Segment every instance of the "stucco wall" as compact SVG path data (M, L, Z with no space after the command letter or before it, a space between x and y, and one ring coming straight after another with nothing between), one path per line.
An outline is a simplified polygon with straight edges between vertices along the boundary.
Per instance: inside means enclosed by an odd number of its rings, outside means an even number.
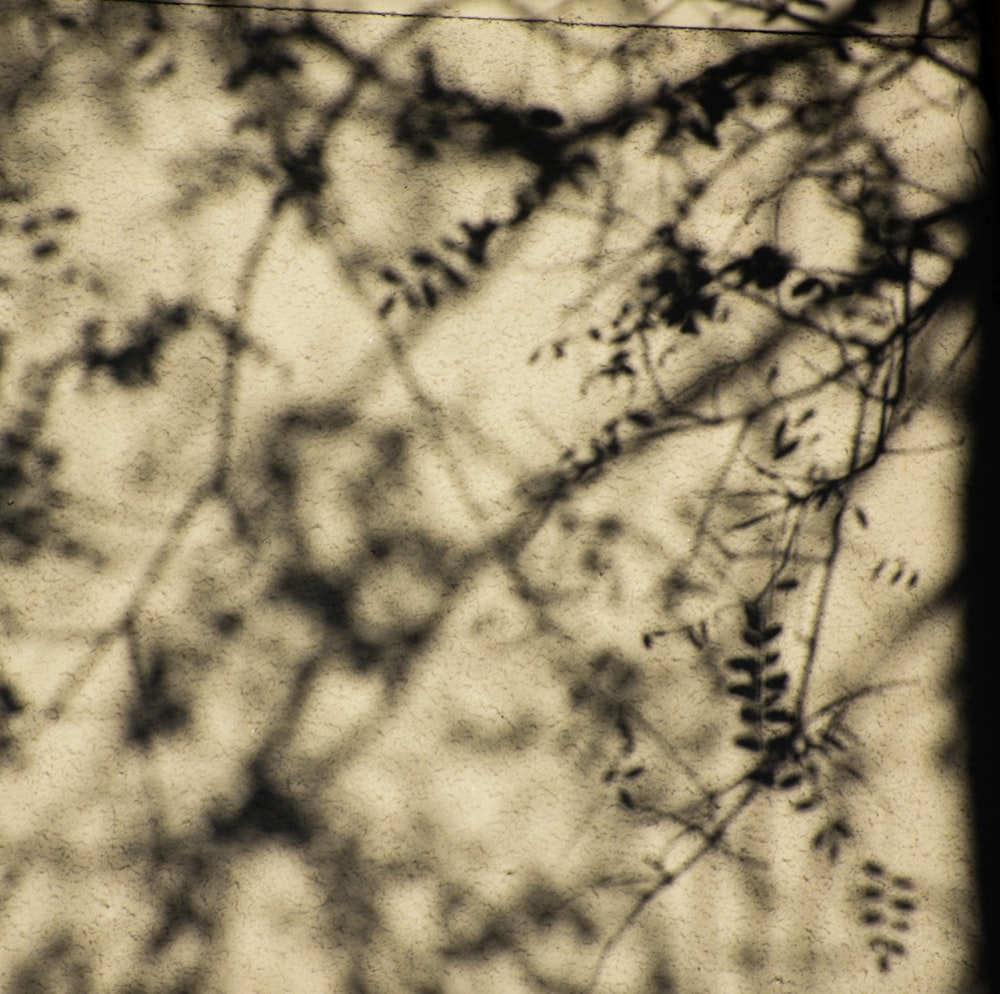
M976 901L956 671L963 654L963 498L972 434L965 412L977 354L976 271L968 256L986 171L974 25L956 3L718 3L454 4L416 16L112 3L9 5L0 16L0 397L0 990L15 992L718 992L972 991Z

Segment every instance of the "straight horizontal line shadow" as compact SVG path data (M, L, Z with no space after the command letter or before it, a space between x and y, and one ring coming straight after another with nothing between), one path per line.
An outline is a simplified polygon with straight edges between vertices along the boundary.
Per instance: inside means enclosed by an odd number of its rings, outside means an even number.
M226 2L222 0L98 0L105 4L130 4L213 9L240 9L280 12L436 20L462 20L499 23L533 23L550 24L568 28L600 28L622 30L674 31L755 34L855 39L877 41L966 41L966 36L913 32L886 32L855 30L839 30L835 27L769 28L727 26L656 24L629 22L599 22L523 16L494 16L454 13L426 12L407 12L383 10L356 10L316 6L243 2Z

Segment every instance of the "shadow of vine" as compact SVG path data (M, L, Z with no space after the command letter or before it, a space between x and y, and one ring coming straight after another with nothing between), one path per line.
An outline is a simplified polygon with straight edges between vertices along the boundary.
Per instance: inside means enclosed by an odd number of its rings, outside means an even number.
M717 2L707 7L746 31L684 31L547 21L526 7L499 21L140 3L12 4L0 15L6 133L0 141L0 356L1 782L0 987L13 992L378 991L638 991L757 990L776 977L793 990L966 989L975 983L975 887L964 835L963 717L952 694L965 596L957 521L969 449L966 404L978 351L980 267L970 250L987 182L972 10L962 3Z

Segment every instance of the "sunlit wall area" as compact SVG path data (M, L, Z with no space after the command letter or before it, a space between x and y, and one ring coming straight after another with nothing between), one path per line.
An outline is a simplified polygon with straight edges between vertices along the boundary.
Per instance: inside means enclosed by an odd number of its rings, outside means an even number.
M149 994L277 992L542 992L977 991L980 923L961 676L966 660L966 501L975 432L967 412L981 354L982 269L976 251L990 170L974 8L956 1L465 4L389 10L105 2L6 5L0 20L0 704L0 990Z

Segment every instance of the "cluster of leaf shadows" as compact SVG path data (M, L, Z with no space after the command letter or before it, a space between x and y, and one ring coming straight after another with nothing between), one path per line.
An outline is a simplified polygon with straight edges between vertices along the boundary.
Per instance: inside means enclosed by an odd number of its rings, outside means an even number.
M723 665L704 721L740 725L727 745L747 762L733 783L706 785L703 810L664 812L640 798L646 767L633 758L652 728L639 689L642 672L670 663L656 653L676 632L668 612L662 628L636 633L637 663L600 651L565 688L568 710L586 715L601 754L618 751L618 766L604 775L626 817L671 820L699 842L677 862L670 852L642 879L586 881L590 894L634 897L626 913L594 911L577 893L539 876L436 949L442 975L413 979L412 991L444 991L446 966L518 955L526 932L566 928L595 964L584 980L559 982L523 966L531 990L598 990L605 962L651 904L703 860L725 849L732 827L762 795L787 796L792 819L821 813L811 850L845 870L844 900L857 910L858 938L883 972L905 957L917 906L914 883L860 848L860 830L839 802L863 776L862 745L847 723L854 703L885 690L869 684L817 704L807 692L848 510L867 527L852 491L884 455L900 419L920 402L906 392L908 352L936 313L966 288L962 262L880 341L840 335L841 362L791 400L772 388L789 328L821 330L828 310L875 298L884 284L906 285L913 253L931 244L929 227L945 217L964 221L968 205L954 205L916 222L894 208L895 166L882 160L853 204L863 221L868 254L860 272L838 277L801 271L775 243L720 261L682 234L679 217L665 218L624 267L625 298L606 322L542 333L529 365L579 352L592 365L583 387L596 383L621 391L621 413L574 446L542 478L524 481L525 512L508 531L459 554L411 521L394 529L376 516L373 495L409 487L407 426L368 433L342 401L278 413L260 440L256 498L230 459L231 399L236 369L254 350L250 337L194 300L153 300L110 345L100 318L83 320L72 350L31 373L39 386L0 437L0 552L28 568L39 555L86 556L86 536L63 534L48 516L66 497L53 483L61 454L45 445L45 419L53 382L70 369L133 393L157 390L163 351L207 324L220 347L218 443L210 466L168 528L117 625L94 640L92 658L120 641L128 648L132 687L121 731L123 747L148 755L194 736L202 670L241 665L261 616L305 616L323 632L319 649L292 655L279 699L268 704L258 741L246 751L230 803L218 803L190 833L167 827L170 798L149 790L151 837L134 843L146 865L156 925L143 946L150 966L191 935L205 952L201 962L163 983L137 976L115 994L179 994L204 990L222 920L220 879L232 855L279 843L300 852L329 896L324 922L350 959L345 990L377 990L368 962L373 942L392 943L376 898L405 882L409 868L380 865L364 853L365 825L336 825L315 795L325 779L320 763L292 784L279 764L331 653L348 660L354 675L382 687L385 707L321 764L344 764L379 738L378 722L405 697L408 677L466 581L486 563L497 560L542 630L559 627L520 557L546 523L592 486L678 434L732 424L740 429L728 474L705 498L693 553L749 579L731 588L727 609L742 616L734 645L715 633L714 618L678 629L692 657L719 654ZM470 296L510 248L566 187L585 194L592 179L605 177L598 141L622 141L651 121L660 131L653 154L669 159L685 143L718 150L734 117L769 102L768 79L783 67L816 68L818 45L849 67L852 55L836 36L877 26L877 3L853 4L818 43L778 41L725 60L682 85L663 83L649 99L621 101L590 119L569 121L557 108L495 102L441 79L425 50L417 87L401 89L377 57L360 54L319 14L251 17L235 9L214 13L222 90L247 102L239 127L265 136L271 159L262 172L273 194L265 239L286 211L299 211L314 238L331 237L322 208L333 184L325 163L331 134L365 87L382 86L396 142L420 163L445 162L459 144L488 162L500 154L514 155L530 173L483 216L456 216L452 227L375 261L344 254L344 267L379 318L425 320L452 300ZM245 569L246 590L209 606L206 628L194 637L159 618L152 601L194 520L220 505ZM345 564L332 569L315 563L299 514L309 439L339 439L355 431L368 451L364 477L337 498L361 523L357 548ZM174 72L176 55L160 55L183 12L124 12L98 3L78 18L45 9L32 16L54 29L92 40L119 30L133 39L112 66L123 89L128 64L148 61L150 86ZM852 389L874 430L855 439L849 461L829 473L786 469L803 451L825 387ZM685 347L710 336L727 302L741 298L770 310L776 328L751 355L705 368L695 352L676 386L663 373ZM86 951L68 931L57 931L16 969L10 991L96 990ZM311 129L305 140L288 132L286 120L305 100L296 84L309 59L328 56L348 65L350 82L335 102L307 108ZM59 205L30 213L15 229L30 267L55 265L77 210ZM412 614L372 626L358 606L386 570L401 570L431 593ZM783 656L784 623L771 604L805 594L799 576L820 577L808 654L791 667ZM33 710L15 680L0 678L0 750L16 761L20 723ZM808 101L791 109L794 126L815 137L839 119L836 106ZM914 588L918 576L901 561L876 565L871 577ZM660 958L650 968L645 990L672 991L670 964ZM58 717L87 678L92 659L48 708ZM716 398L743 376L749 402L723 409ZM451 881L446 916L468 906L460 881ZM712 174L691 179L687 208L712 186ZM32 206L28 189L9 184L4 203ZM384 56L421 27L416 18L385 44ZM935 59L919 37L904 56ZM185 608L194 614L203 595L192 589ZM256 272L249 264L242 290L248 295Z

